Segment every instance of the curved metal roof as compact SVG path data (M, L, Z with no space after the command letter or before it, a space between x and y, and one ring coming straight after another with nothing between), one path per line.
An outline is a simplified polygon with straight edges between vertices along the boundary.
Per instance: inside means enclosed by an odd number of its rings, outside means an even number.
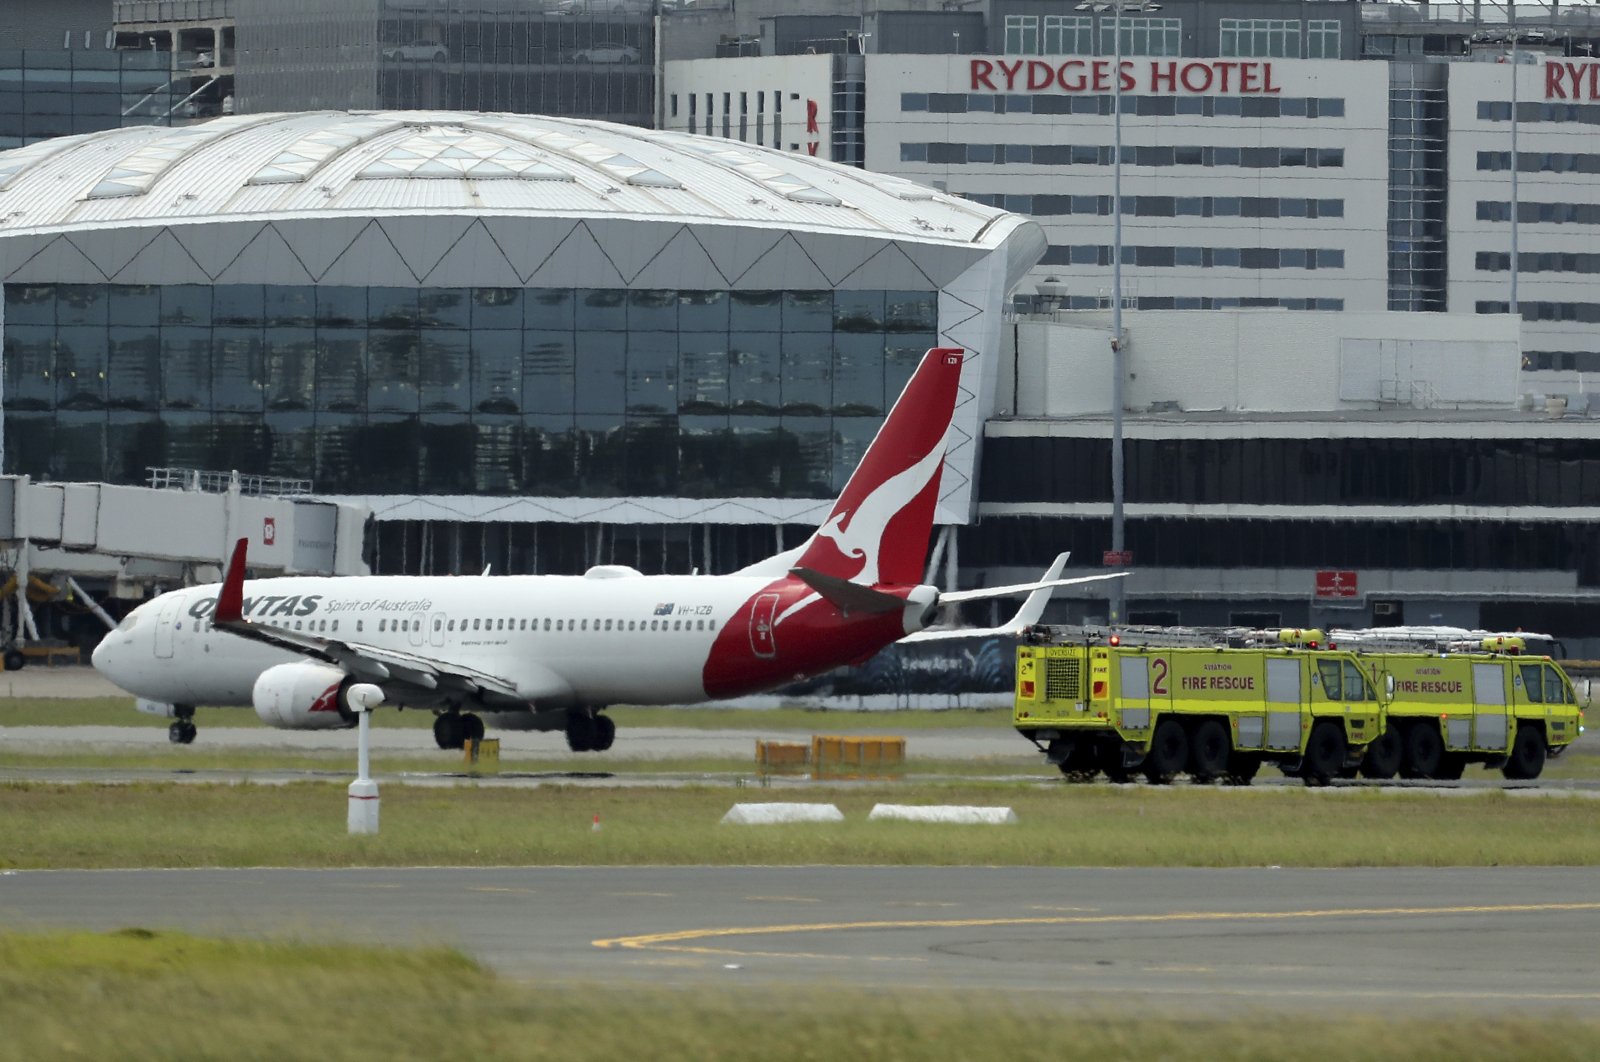
M474 213L649 218L836 232L964 245L996 246L1021 218L900 179L734 141L567 118L456 112L389 111L381 112L307 112L231 116L179 128L136 127L50 140L0 154L0 235L72 228L316 216Z

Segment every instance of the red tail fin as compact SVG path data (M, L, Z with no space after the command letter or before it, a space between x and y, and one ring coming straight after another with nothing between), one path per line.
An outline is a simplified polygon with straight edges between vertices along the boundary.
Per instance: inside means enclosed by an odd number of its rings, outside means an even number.
M242 591L248 538L240 538L235 545L213 613L213 622L221 625L242 619Z
M813 535L795 565L865 585L919 583L922 577L943 463L947 431L953 415L964 353L960 348L933 348L926 354L824 522Z

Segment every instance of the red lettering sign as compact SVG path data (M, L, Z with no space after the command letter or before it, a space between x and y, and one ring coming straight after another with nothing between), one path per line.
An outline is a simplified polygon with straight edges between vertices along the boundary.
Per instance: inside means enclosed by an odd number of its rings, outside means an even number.
M1582 99L1595 100L1600 99L1600 62L1547 62L1544 69L1545 76L1544 93L1546 99Z
M1208 93L1281 95L1282 91L1271 62L1216 59L1198 60L1153 60L1145 66L1125 58L1115 71L1111 60L1067 59L1054 66L1044 60L1030 59L997 60L975 58L969 59L969 76L971 91L1047 93L1112 92L1114 73L1123 92L1142 92L1150 94ZM1556 77L1566 77L1566 73L1552 74L1547 69L1547 96Z
M265 517L263 526L262 539L264 545L274 545L276 537L276 524L275 517Z
M1353 598L1358 596L1358 580L1356 571L1344 570L1318 570L1315 576L1315 597L1320 598Z
M806 133L815 133L819 132L818 119L818 103L813 99L807 99L807 118Z

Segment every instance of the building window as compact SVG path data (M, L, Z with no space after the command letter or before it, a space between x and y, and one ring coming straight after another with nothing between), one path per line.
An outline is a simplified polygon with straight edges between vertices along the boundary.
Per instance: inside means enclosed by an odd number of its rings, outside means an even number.
M1341 59L1341 23L1333 20L1311 20L1307 22L1306 58Z
M1260 19L1225 19L1220 19L1219 52L1222 57L1282 57L1298 58L1300 54L1300 24L1298 20Z
M1044 16L1044 28L1043 53L1053 55L1083 55L1092 54L1092 19L1088 17L1068 16Z
M1126 56L1181 56L1181 20L1172 18L1125 18L1121 18L1121 55ZM1115 55L1114 27L1117 20L1101 17L1100 22L1100 55Z
M1039 28L1038 16L1008 15L1005 20L1005 54L1038 54L1039 50L1038 32Z

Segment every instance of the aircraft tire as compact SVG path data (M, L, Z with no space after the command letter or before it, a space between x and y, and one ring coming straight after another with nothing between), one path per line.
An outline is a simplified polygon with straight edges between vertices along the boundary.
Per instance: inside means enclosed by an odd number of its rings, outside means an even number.
M568 712L566 727L566 738L570 750L574 752L596 751L597 728L594 716L581 709L575 709Z
M459 750L463 747L466 734L462 717L453 711L436 717L433 726L434 737L439 748L447 750Z
M20 650L13 648L5 651L3 655L4 671L20 671L26 666L27 658Z
M614 742L616 731L615 721L606 715L596 715L593 720L595 731L594 751L605 751L611 748Z
M197 735L197 728L193 722L187 719L179 719L169 725L169 743L187 745L193 743Z
M485 724L480 716L470 713L465 713L460 716L464 731L464 739L469 739L473 741L481 741L485 734Z
M1547 753L1544 738L1536 726L1518 724L1512 745L1502 772L1507 780L1529 780L1538 778L1542 772Z

